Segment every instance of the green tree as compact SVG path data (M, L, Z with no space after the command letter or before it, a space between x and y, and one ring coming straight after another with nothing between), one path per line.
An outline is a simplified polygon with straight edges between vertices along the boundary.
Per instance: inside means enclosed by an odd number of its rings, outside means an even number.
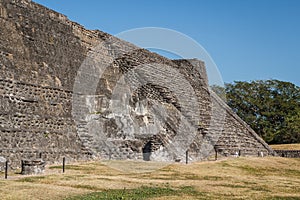
M300 88L292 83L275 80L268 80L264 81L258 80L260 81L245 82L237 81L232 84L226 84L225 88L228 105L262 137L267 143L295 143L300 142Z

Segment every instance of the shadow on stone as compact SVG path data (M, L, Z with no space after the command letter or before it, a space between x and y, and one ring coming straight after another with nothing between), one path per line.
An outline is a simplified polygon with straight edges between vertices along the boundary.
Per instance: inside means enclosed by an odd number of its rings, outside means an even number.
M143 160L146 161L150 161L151 151L152 147L152 143L150 140L148 143L147 142L143 148Z

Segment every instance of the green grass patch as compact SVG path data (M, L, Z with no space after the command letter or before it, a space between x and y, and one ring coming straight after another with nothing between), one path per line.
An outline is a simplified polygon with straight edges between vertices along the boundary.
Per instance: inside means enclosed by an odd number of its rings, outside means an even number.
M99 188L94 186L88 185L75 185L71 187L75 188L84 189L92 190L96 191L100 189Z
M285 175L292 176L299 176L300 178L300 170L288 169L284 169L286 170L283 170L285 174Z
M20 182L27 182L32 183L39 182L47 177L43 176L33 176L31 177L27 177L17 180Z
M272 191L268 189L266 185L256 185L258 186L253 186L249 188L253 191L267 192L271 192Z
M82 175L78 174L79 175L63 175L65 176L61 177L61 180L69 181L76 180L86 177L86 175Z
M169 187L146 187L144 186L139 188L133 189L128 189L108 190L100 192L94 192L89 194L76 196L69 198L65 199L68 200L99 200L103 199L108 200L140 200L166 196L180 196L185 195L201 197L205 197L205 193L201 193L195 190L193 187L189 186L182 187L177 189L173 189Z
M95 167L89 166L72 165L66 165L65 168L67 170L91 170L95 169ZM62 165L58 165L60 166L50 166L49 169L62 169Z
M243 181L244 184L249 185L256 185L259 184L255 182Z
M244 165L242 166L238 166L238 168L248 173L249 174L256 176L261 176L266 175L268 170L264 169L265 168L252 167L248 165Z
M225 161L224 163L224 161L219 164L223 167L231 167L233 166L229 164Z
M184 179L191 180L201 180L201 177L195 174L191 173L185 173L184 175Z
M300 177L300 170L290 169L283 169L271 167L253 167L248 165L245 165L236 167L251 175L256 176L276 175L289 176L295 177L298 176Z
M294 197L280 196L273 196L275 197L270 197L266 199L269 200L300 200L300 196L298 197Z
M227 178L216 176L204 176L199 178L201 179L199 180L203 179L201 180L215 181L220 181L225 179Z
M214 184L213 186L218 186L232 188L249 188L247 186L235 184L216 184L218 185Z

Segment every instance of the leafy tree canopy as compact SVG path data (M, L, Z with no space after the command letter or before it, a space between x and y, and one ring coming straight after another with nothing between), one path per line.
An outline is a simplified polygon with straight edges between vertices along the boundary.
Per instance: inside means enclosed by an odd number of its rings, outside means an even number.
M231 84L225 84L225 89L223 89L218 86L212 86L212 89L219 95L224 98L223 92L225 91L227 104L264 139L268 143L272 144L277 143L300 143L300 88L292 83L275 80L268 80L264 81L260 80L258 81L247 82L237 81Z

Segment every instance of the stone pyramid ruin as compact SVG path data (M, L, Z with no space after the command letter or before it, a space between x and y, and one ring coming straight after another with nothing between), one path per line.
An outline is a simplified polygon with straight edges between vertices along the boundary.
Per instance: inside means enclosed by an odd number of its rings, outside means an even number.
M184 162L187 150L189 161L205 160L216 153L223 156L234 156L238 153L245 156L252 156L273 154L273 150L215 94L209 88L204 62L194 59L171 60L97 30L87 30L82 26L69 20L63 15L29 0L0 0L0 151L0 155L9 160L12 166L19 166L22 159L30 159L40 157L48 163L57 163L65 156L69 161L99 159L127 159Z

